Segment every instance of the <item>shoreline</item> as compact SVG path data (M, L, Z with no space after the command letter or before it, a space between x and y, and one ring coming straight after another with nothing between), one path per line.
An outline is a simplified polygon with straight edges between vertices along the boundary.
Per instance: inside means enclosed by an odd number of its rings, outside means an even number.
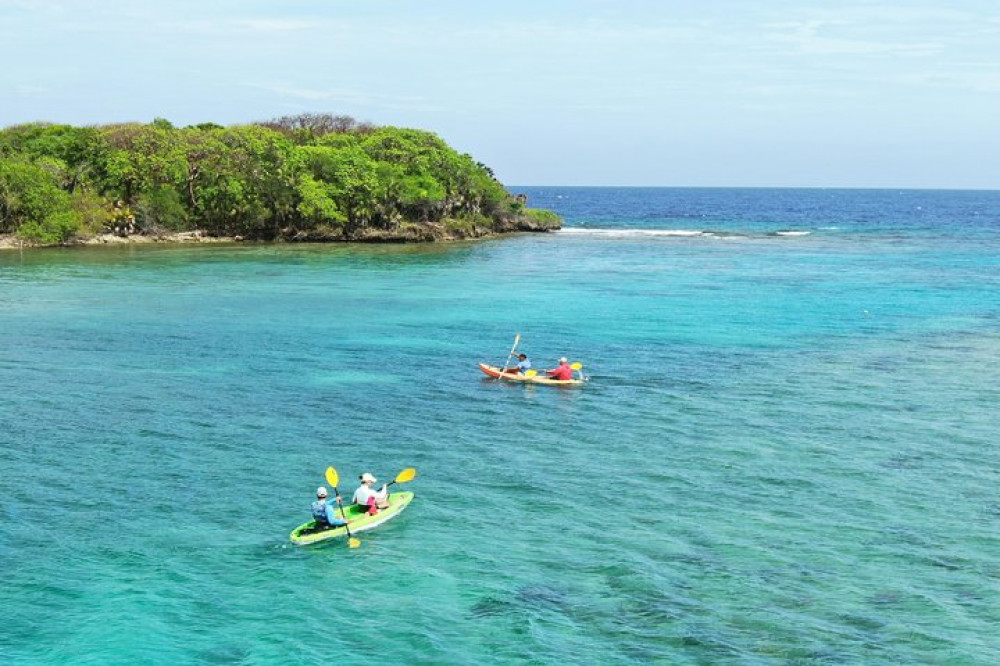
M414 225L393 230L361 229L350 234L340 233L305 232L273 239L259 239L240 236L215 236L200 230L168 233L123 235L112 233L104 233L92 236L74 238L60 243L47 244L25 241L12 234L0 234L0 251L63 247L164 244L182 245L189 244L284 244L307 243L359 243L363 244L402 243L444 243L495 238L517 233L545 233L556 230L562 226L518 225L510 229L496 230L482 228L448 229L441 225Z
M75 238L61 243L48 244L25 241L12 234L0 235L0 250L40 249L44 248L144 244L234 243L245 242L240 237L218 237L206 235L201 232L194 231L168 234L148 235L135 234L126 236L109 233L88 237Z

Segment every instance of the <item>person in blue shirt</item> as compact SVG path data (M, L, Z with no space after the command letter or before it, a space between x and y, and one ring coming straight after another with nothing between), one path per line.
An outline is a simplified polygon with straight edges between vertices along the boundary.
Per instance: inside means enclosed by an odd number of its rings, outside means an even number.
M326 488L321 486L317 490L316 495L317 499L312 504L312 514L316 524L316 528L322 529L339 527L347 525L347 521L336 515L336 508L334 502L327 502L327 496L328 494ZM341 503L341 499L339 496L335 499L337 504Z
M518 356L519 363L515 366L505 368L504 372L511 374L518 374L522 375L526 374L529 369L531 369L531 363L526 354L521 352Z

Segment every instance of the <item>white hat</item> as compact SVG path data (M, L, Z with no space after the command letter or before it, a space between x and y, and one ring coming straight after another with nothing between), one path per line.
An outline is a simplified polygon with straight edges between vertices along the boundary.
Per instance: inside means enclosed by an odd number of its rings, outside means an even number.
M321 486L319 488L318 486L316 493L317 497L327 497L327 490L325 487Z
M559 360L560 363L564 363L568 362L566 357L561 357Z
M360 480L364 483L369 482L374 483L378 480L370 473L366 472L360 476Z

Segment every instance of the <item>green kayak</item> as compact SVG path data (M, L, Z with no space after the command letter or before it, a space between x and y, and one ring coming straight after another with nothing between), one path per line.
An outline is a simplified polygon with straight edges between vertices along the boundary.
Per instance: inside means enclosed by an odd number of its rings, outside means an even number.
M382 509L374 516L369 515L357 505L344 506L344 510L352 534L372 529L397 516L405 509L414 497L414 492L396 492L389 495L389 505L387 509ZM291 541L297 545L307 545L322 541L347 535L346 527L338 527L330 529L315 529L315 521L310 521L292 530L290 537Z

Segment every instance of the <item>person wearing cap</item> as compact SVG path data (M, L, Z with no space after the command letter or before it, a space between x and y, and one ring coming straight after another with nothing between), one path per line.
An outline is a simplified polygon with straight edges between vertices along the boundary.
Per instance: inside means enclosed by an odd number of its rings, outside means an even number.
M336 514L336 509L334 503L326 501L328 495L326 487L321 487L317 488L316 495L317 499L312 504L312 514L317 528L330 528L343 526L348 523ZM335 500L337 504L341 504L341 499L338 495Z
M559 364L556 368L545 370L545 371L552 379L561 380L571 380L573 377L573 371L566 357L559 358Z
M518 374L522 375L526 374L529 369L531 369L531 363L526 354L521 352L518 356L519 361L516 366L509 367L504 369L504 372L512 374Z
M367 507L368 512L371 514L377 513L378 509L383 509L389 506L387 484L383 484L379 490L374 490L374 484L378 481L371 473L365 472L360 477L361 484L354 493L353 499L354 503L362 507Z

